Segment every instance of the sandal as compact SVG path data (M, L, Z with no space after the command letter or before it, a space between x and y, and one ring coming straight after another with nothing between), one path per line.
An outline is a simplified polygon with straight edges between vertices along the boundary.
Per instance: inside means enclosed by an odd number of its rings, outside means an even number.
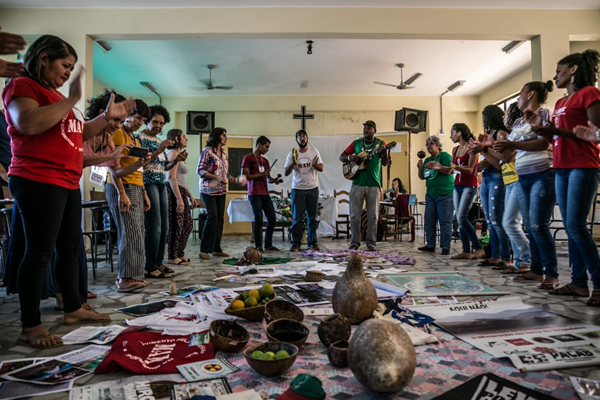
M187 263L191 263L191 261L188 257L184 256L180 257L179 257L183 262Z
M120 281L122 282L116 281L116 286L117 292L122 293L126 293L142 289L147 286L146 282L138 280L132 279L126 279L128 280Z
M513 266L501 271L501 274L524 274L531 271L529 267L519 268Z
M97 298L97 294L93 293L89 291L87 291L87 299L95 299Z
M162 272L168 273L172 273L171 274L175 272L176 271L171 268L169 268L163 265L161 265L156 268Z
M211 258L208 253L205 253L203 252L199 254L200 259L205 260L210 260Z
M538 287L537 285L537 289L549 291L551 291L558 287L560 283L556 282L542 282Z
M524 274L516 277L512 280L518 282L531 281L535 281L542 282L543 280L543 276L541 275L537 275L531 272L528 272Z
M600 307L600 289L594 289L592 292L591 296L586 302L587 305L589 306L596 307Z
M487 258L477 264L477 266L485 267L486 266L494 266L499 262L490 262L490 260L491 259Z
M26 339L22 339L20 336L17 341L17 344L29 347L36 349L48 349L55 348L63 346L63 342L59 342L60 338L49 333L45 335L39 335ZM43 339L54 339L57 343L47 345L35 344L35 342L39 342Z
M565 285L554 289L548 293L555 295L568 295L573 296L588 297L590 294L589 289L580 287L570 284Z
M450 257L450 259L464 259L469 260L472 258L471 254L467 253L460 253Z
M213 252L212 255L216 257L227 257L231 256L229 254L222 251L218 252Z
M150 279L169 279L173 277L172 273L169 273L165 271L161 271L158 269L155 271L160 271L160 273L159 275L155 275L150 272L147 272L144 274L145 278Z
M515 266L506 264L504 261L499 261L493 268L492 266L492 270L505 270L511 268L515 268L513 267Z

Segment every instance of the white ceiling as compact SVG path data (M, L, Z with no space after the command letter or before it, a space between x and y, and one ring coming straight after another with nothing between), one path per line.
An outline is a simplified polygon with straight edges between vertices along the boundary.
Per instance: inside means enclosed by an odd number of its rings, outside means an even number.
M600 9L600 1L596 0L460 0L287 0L283 1L279 0L0 0L0 7L25 8L218 8L229 7L233 8L254 7L324 7L395 8L462 8L485 9Z
M480 94L489 87L526 68L531 62L530 42L526 43L508 55L501 51L508 41L409 40L327 39L315 40L312 55L308 55L305 40L271 39L247 40L116 41L107 41L113 49L107 53L94 49L94 78L105 85L129 96L149 96L148 92L138 82L149 81L162 96L255 95L297 95L436 96L457 80L466 80L465 85L452 94L464 96ZM405 80L417 72L424 74L413 83L414 89L400 91L393 87L374 85L373 81L400 84L400 70L394 66L398 63L405 63L404 74ZM219 67L213 71L213 85L234 86L233 90L205 90L198 80L208 78L207 64L215 64ZM300 89L300 83L305 80L309 81L307 89Z

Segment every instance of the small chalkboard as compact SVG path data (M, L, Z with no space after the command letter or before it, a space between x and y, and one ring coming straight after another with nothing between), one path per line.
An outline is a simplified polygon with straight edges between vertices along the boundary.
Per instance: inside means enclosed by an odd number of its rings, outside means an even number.
M237 178L241 174L242 166L241 168L243 157L249 154L253 151L252 148L228 148L229 174ZM237 183L233 183L229 182L229 191L247 191L247 184L241 185Z

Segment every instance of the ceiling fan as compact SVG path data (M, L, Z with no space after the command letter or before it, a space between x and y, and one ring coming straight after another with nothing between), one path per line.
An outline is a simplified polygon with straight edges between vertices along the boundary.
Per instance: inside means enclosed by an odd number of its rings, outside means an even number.
M212 70L217 68L217 65L211 64L210 64L206 66L209 70L209 79L199 80L205 85L206 85L205 89L210 90L218 89L223 90L229 90L233 88L233 86L214 86L212 83Z
M398 85L391 84L380 82L374 81L374 84L396 87L398 90L411 89L414 87L408 86L411 84L423 74L419 73L416 73L405 81L403 81L403 67L406 65L402 63L397 63L396 67L401 69L401 83Z

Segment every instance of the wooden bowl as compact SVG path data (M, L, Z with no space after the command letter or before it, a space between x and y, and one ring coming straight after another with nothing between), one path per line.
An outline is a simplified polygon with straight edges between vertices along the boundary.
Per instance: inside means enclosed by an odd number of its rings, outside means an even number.
M226 314L238 317L243 318L250 321L261 321L263 318L265 309L265 305L259 305L254 307L241 309L242 310L233 310L232 307L233 303L237 300L243 301L241 295L239 295L233 299L229 305L225 310ZM273 296L276 298L276 294L274 292Z
M340 340L330 345L328 349L327 354L329 360L331 364L337 367L344 368L348 367L348 351L349 343L345 340Z
M267 324L268 324L275 320L282 319L289 319L297 321L302 322L304 318L304 313L299 307L292 303L288 301L280 299L274 299L269 301L265 306L264 318Z
M216 350L232 353L236 353L242 350L247 344L250 338L248 331L245 328L233 321L225 320L216 320L211 322L209 331L212 343Z
M276 342L268 342L251 346L244 351L244 355L248 364L253 370L262 375L267 377L271 377L279 375L291 368L294 363L298 353L298 348L292 344ZM263 360L251 358L251 355L256 349L264 352L271 351L276 354L279 350L286 350L290 355L289 357L277 360Z
M274 342L283 342L292 344L299 348L305 343L309 335L309 329L303 324L297 321L286 319L281 319L270 322L267 326L266 331L269 341Z

